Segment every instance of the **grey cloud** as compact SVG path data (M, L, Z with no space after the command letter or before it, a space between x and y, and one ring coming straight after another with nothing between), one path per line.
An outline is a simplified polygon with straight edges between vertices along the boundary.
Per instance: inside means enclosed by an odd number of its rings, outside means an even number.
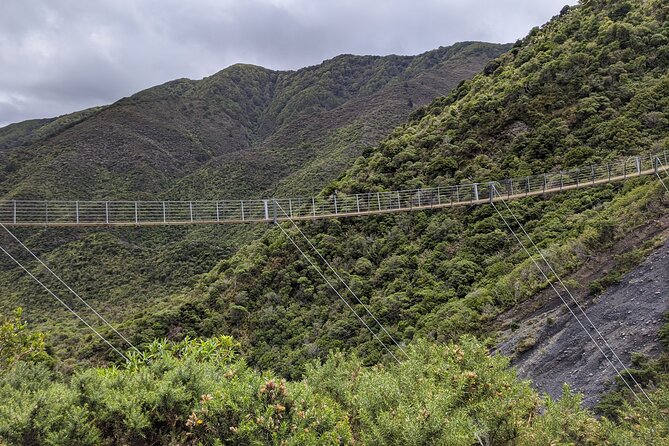
M276 69L294 69L313 64L342 53L367 54L415 54L462 40L510 42L525 35L531 27L544 23L566 3L574 4L575 0L358 0L108 0L6 0L0 20L0 125L25 119L57 115L92 106L111 102L142 89L179 77L201 78L236 62L252 63Z

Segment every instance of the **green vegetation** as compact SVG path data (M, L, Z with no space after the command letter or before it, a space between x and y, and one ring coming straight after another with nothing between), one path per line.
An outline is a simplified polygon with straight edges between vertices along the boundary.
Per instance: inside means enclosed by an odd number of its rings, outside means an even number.
M465 336L459 343L439 346L422 341L413 344L404 363L365 368L359 359L333 352L324 363L311 363L303 380L289 383L272 374L253 372L237 354L237 346L230 337L217 337L206 340L187 340L177 343L155 341L141 354L131 355L131 361L123 366L85 369L65 380L43 364L25 358L0 371L0 441L9 445L191 444L268 445L450 445L493 444L497 445L590 444L631 445L668 440L669 430L657 412L649 413L634 411L630 421L615 426L605 419L598 421L579 407L579 398L566 391L560 402L541 398L524 382L519 381L502 356L490 356L485 347Z
M467 333L486 336L497 315L534 295L546 285L524 253L512 242L499 218L491 208L481 207L467 211L429 212L353 220L321 221L303 225L308 236L394 336L406 342L418 336L443 342ZM165 304L162 311L146 311L147 316L136 320L133 331L153 337L175 327L185 335L231 333L247 347L249 361L261 367L270 367L290 377L300 377L305 363L338 348L354 349L369 365L378 362L381 354L375 340L333 293L320 277L282 235L270 230L263 238L224 261L202 278L192 291ZM523 220L534 219L528 226L530 233L562 274L570 272L587 260L605 253L609 245L602 246L598 222L607 222L613 226L614 244L662 214L663 197L658 185L651 183L616 191L606 188L571 193L546 199L531 199L510 204ZM297 236L296 240L307 250L306 243Z
M0 374L13 366L16 362L35 362L46 361L50 359L45 348L44 335L41 333L35 333L27 330L27 323L21 319L22 315L22 311L19 307L15 312L13 317L0 320Z
M125 322L120 328L147 352L133 357L130 365L78 369L77 359L50 367L14 360L0 373L0 396L12 418L0 416L0 437L9 442L65 443L85 430L88 443L212 443L216 438L223 444L540 444L664 444L669 441L665 416L669 407L667 353L652 360L635 356L635 373L657 405L638 405L625 390L610 393L599 408L606 416L599 420L579 407L581 399L567 390L559 401L537 395L508 368L508 359L488 355L502 313L535 296L548 285L508 235L503 222L490 206L313 222L300 227L410 355L402 364L394 365L367 331L275 227L195 278L246 238L237 232L232 243L201 245L225 234L167 230L149 234L142 230L81 236L63 232L35 235L32 242L46 242L56 234L64 239L48 243L49 252L89 294L108 287L125 265L131 271L117 291ZM142 105L143 119L182 119L188 112L204 122L231 122L229 137L240 149L216 154L204 128L179 135L195 145L181 173L157 173L150 181L131 169L129 178L108 173L111 194L132 191L165 193L166 177L185 190L228 193L280 190L303 180L326 195L456 184L522 175L669 148L669 6L663 0L584 0L528 35L447 96L413 112L409 121L364 151L346 149L377 109L349 115L350 107L362 107L375 94L410 90L413 72L441 65L430 58L337 58L323 66L282 75L255 67L236 66L200 83L179 80L118 103L124 114ZM513 211L560 274L566 277L588 262L595 266L612 251L625 252L613 258L608 275L593 276L591 283L569 282L574 291L597 294L638 263L655 245L653 225L666 226L667 195L652 178L510 202ZM73 341L74 323L54 336L59 354L77 351L80 358L102 360L103 350L91 337ZM173 116L156 107L167 104L176 111L174 97L206 97L213 91L224 91L215 107L192 101ZM40 190L23 172L3 182L19 192ZM35 292L11 270L1 280L17 284L21 293ZM307 148L296 143L321 127L327 130ZM316 182L318 168L334 158L339 162ZM520 351L536 346L530 335L519 344ZM184 290L157 299L154 292L179 288ZM624 249L631 234L639 235L635 249ZM238 174L253 180L235 190ZM140 147L133 162L151 152ZM659 333L666 344L669 324ZM174 255L186 247L187 256Z
M304 383L287 383L267 373L259 374L249 369L235 354L234 344L228 336L201 341L184 341L175 345L157 341L148 346L143 355L135 355L130 363L122 367L90 369L77 373L65 383L45 367L39 364L19 363L0 376L0 393L3 403L0 409L0 441L18 445L40 445L45 444L76 445L120 444L133 445L156 444L239 444L331 445L350 444L351 435L347 420L341 410L327 398L316 394Z
M19 146L26 146L36 142L41 141L58 134L94 115L102 109L102 107L95 107L55 118L39 119L26 121L6 126L0 129L0 151L13 148ZM14 165L13 169L18 169L18 166Z

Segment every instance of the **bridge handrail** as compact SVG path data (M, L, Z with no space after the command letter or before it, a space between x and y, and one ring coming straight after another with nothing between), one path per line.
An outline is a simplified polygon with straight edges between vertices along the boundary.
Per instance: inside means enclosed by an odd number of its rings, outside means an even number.
M483 203L491 199L491 184L495 185L498 193L509 198L513 198L577 188L651 174L669 168L669 153L666 151L660 154L630 157L603 164L585 166L565 171L558 171L498 181L480 182L426 188L368 192L349 194L338 193L328 196L226 200L180 200L176 201L84 200L10 200L0 201L0 222L6 225L40 225L44 226L73 225L143 225L241 222L268 222L285 219L282 209L293 218L304 219L384 213L404 210Z

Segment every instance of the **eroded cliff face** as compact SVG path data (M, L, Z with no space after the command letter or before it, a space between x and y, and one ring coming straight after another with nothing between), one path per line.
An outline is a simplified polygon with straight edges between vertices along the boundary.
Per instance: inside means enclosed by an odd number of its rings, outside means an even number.
M669 310L669 234L666 220L652 223L634 239L615 247L608 258L596 259L576 272L567 282L567 286L576 290L575 297L591 321L623 363L629 368L633 352L656 357L662 350L658 333L661 326L665 323L664 316ZM498 320L506 320L500 332L499 352L514 357L513 362L521 377L530 379L538 390L546 392L554 397L560 397L564 383L585 396L584 405L594 407L610 388L617 373L601 352L606 353L618 369L622 371L621 365L569 297L563 293L566 300L599 345L599 349L550 287L530 302L503 315ZM621 281L596 297L588 296L587 287L578 287L599 276L608 269L612 258L646 239L665 241L638 266L624 276Z

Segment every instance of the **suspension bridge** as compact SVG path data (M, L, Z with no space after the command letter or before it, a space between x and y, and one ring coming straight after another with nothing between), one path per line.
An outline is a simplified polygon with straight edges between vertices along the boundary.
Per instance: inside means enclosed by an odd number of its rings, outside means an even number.
M509 200L601 185L655 174L668 193L669 188L659 173L669 177L668 152L659 155L639 156L588 167L511 179L431 188L350 194L334 194L328 197L318 196L303 198L275 198L256 200L192 201L39 201L17 200L0 202L0 227L47 272L88 308L106 326L126 344L138 353L138 349L50 268L11 231L7 226L141 226L260 222L275 223L284 235L394 360L399 363L407 354L401 345L374 315L294 221L324 218L339 218L450 207L490 204L559 299L624 384L640 402L644 399L653 406L652 400L586 313L549 261L532 239L508 204ZM0 250L123 359L129 361L128 357L12 254L0 245ZM313 260L282 225L283 220L290 222L316 256ZM335 285L339 281L352 298L350 303ZM511 218L505 217L496 202L500 202ZM375 323L365 322L364 315L370 316ZM358 311L353 305L361 306L364 311ZM396 355L390 347L397 346Z
M351 217L462 206L469 206L555 193L627 180L633 178L669 172L668 152L657 155L637 156L606 163L562 171L511 179L428 188L348 194L336 193L329 196L203 201L50 201L18 200L0 201L0 223L9 226L40 226L44 227L71 226L137 226L252 223Z

